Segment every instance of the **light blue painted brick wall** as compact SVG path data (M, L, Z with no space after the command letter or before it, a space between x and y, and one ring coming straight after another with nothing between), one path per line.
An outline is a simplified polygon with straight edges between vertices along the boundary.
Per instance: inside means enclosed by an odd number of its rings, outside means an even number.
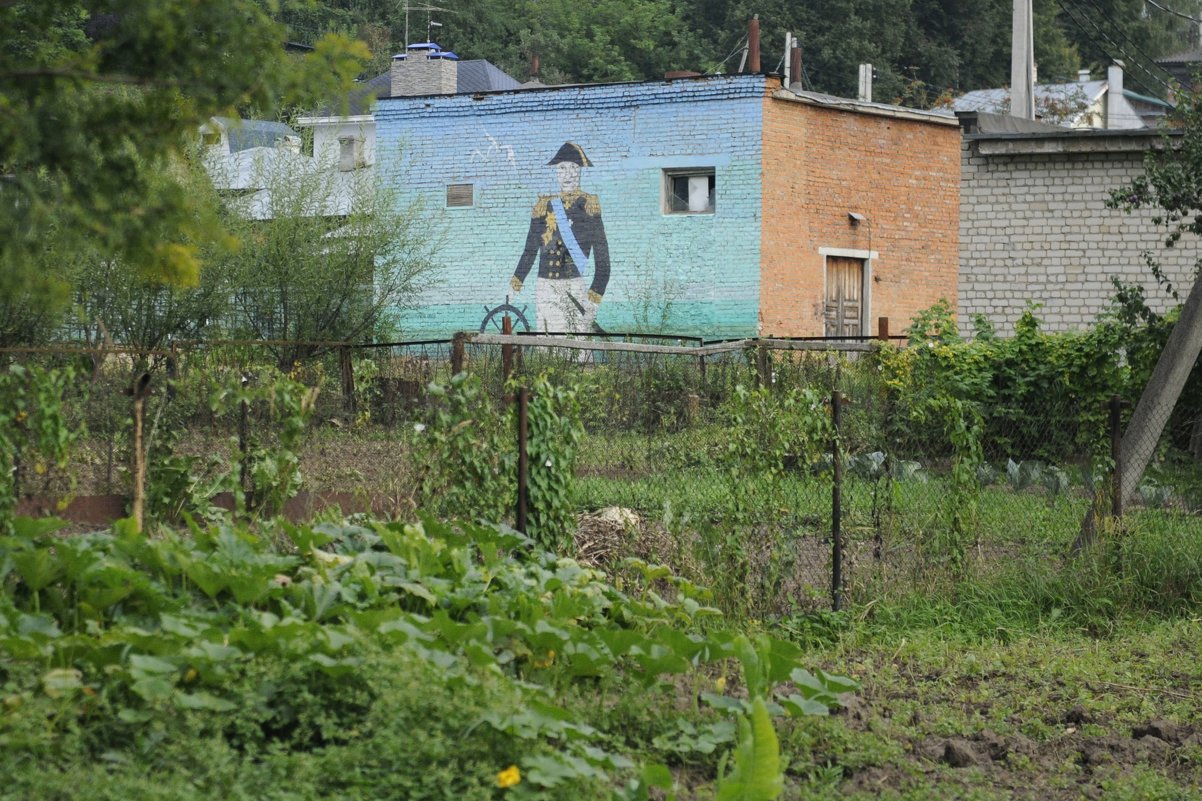
M596 321L609 331L623 331L642 323L658 324L668 309L668 330L716 336L755 335L758 318L763 76L726 76L697 81L603 85L489 95L404 98L381 101L377 108L377 177L405 205L416 199L443 224L446 244L439 253L444 270L420 295L416 309L402 315L403 335L415 337L478 329L487 309L503 302L527 236L533 207L539 197L559 191L554 169L545 165L566 140L580 145L594 165L582 171L581 188L599 198L610 250L611 279ZM664 169L712 166L716 172L716 209L713 215L664 215L661 192ZM446 185L454 183L474 183L475 206L446 209ZM536 266L513 304L527 309L533 324ZM592 259L584 279L591 281Z

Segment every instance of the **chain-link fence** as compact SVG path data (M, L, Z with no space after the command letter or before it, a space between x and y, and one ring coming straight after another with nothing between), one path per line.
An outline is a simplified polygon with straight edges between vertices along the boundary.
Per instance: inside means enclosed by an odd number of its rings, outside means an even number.
M9 363L74 369L74 378L60 404L71 425L84 430L64 465L42 464L33 452L19 460L15 478L23 512L84 510L88 496L118 497L93 516L128 511L136 480L134 401L140 377L150 375L141 421L148 515L170 520L220 507L265 508L301 518L328 506L406 517L432 501L433 452L424 439L448 401L440 387L464 370L478 378L482 393L453 425L470 428L489 418L513 433L491 449L519 448L513 394L539 377L575 389L583 433L575 450L574 503L580 515L576 546L583 559L601 564L629 555L664 563L714 589L723 604L769 614L829 606L834 599L891 581L909 582L934 567L963 571L965 564L1003 563L1018 556L1062 558L1092 506L1110 511L1123 456L1115 438L1131 414L1136 398L1085 399L1069 391L993 392L979 400L969 392L937 391L912 374L904 386L876 343L761 340L709 344L683 337L560 339L465 334L454 339L365 346L324 343L311 359L282 365L271 343L192 343L146 354L64 348L6 352ZM1197 412L1172 415L1146 473L1125 492L1127 518L1188 536L1199 534L1202 493ZM270 506L264 488L293 466L302 480L284 487L293 500ZM319 392L292 399L271 388L280 375ZM499 505L517 520L516 497ZM511 469L515 462L497 458L490 469ZM440 452L440 460L478 457Z

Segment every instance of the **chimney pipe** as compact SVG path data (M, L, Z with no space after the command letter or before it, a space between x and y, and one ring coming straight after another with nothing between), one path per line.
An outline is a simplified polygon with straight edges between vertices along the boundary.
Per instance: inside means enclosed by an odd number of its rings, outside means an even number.
M794 37L790 51L790 70L793 82L800 83L804 86L802 67L802 55L798 40Z
M1117 128L1124 125L1122 118L1124 84L1124 62L1116 59L1108 68L1107 73L1106 115L1105 126L1109 128Z
M541 65L540 64L540 56L535 52L531 57L530 71L532 80L538 80L539 78Z
M783 84L786 89L791 84L791 70L792 64L790 56L790 51L792 44L792 32L787 32L785 38L785 47L782 62L784 66L784 77Z
M868 102L872 102L872 89L873 69L871 64L865 63L859 64L858 100Z
M760 34L760 25L757 13L748 24L748 37L749 55L747 68L749 73L754 74L760 73L761 69Z

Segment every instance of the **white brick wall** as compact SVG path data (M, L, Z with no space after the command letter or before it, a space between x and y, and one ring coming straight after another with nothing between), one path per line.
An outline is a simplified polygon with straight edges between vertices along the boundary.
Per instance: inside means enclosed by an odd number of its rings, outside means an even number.
M1199 252L1196 238L1183 238L1174 250L1163 248L1164 230L1152 225L1153 210L1128 214L1105 207L1111 191L1142 173L1145 150L1158 138L1127 135L1064 141L1062 137L965 137L962 148L960 241L959 316L962 331L969 334L975 314L985 314L1001 334L1010 334L1029 301L1043 304L1038 314L1048 332L1088 327L1107 306L1114 292L1111 277L1145 286L1151 306L1163 312L1175 303L1156 283L1145 263L1143 252L1150 251L1163 266L1184 300Z

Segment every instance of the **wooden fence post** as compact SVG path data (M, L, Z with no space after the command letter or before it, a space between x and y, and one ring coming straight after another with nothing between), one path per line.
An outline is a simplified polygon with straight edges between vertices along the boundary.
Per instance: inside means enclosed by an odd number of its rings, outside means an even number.
M357 408L353 367L350 349L347 344L343 344L338 347L339 364L341 379L341 387L344 408L346 412L353 415Z
M503 386L508 382L513 373L514 367L514 346L510 344L505 344L501 346L502 364L502 372ZM505 314L502 319L502 334L508 336L513 334L513 321L509 314Z
M757 372L760 387L770 387L772 382L771 357L766 343L758 341L755 347Z
M131 455L133 476L132 516L137 533L143 532L145 509L146 457L144 446L144 422L145 400L149 393L150 373L143 373L134 383L128 391L133 400L133 438Z
M452 375L456 375L464 371L465 363L465 340L466 336L464 332L458 332L453 335L451 354L451 365Z
M168 382L167 387L167 396L168 400L174 400L176 393L176 381L178 377L178 356L177 343L172 341L169 347L169 351L166 361L166 366Z

